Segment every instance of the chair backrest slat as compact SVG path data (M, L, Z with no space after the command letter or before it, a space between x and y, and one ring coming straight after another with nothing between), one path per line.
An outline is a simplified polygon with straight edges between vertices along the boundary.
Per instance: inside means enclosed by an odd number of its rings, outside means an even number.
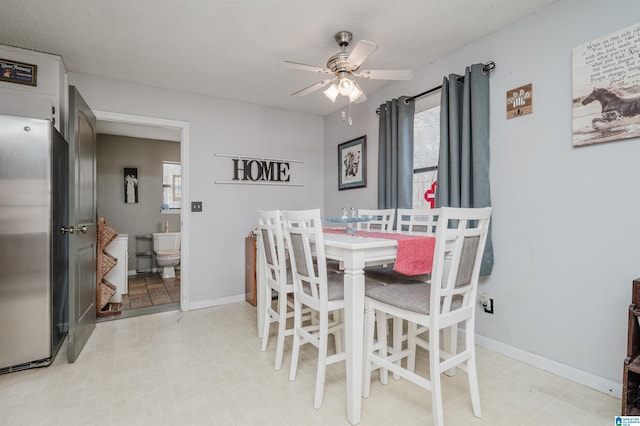
M287 284L286 257L285 246L282 225L282 218L280 210L273 210L269 211L258 211L258 222L263 248L262 250L266 267L266 275L267 283L271 288L283 290Z
M291 265L293 276L294 294L305 299L305 303L320 306L328 303L326 260L322 227L322 221L319 208L314 210L294 211L283 211L284 225L284 232L290 255L292 260Z
M372 219L366 222L358 222L356 229L370 231L380 231L385 232L393 230L395 215L395 209L358 209L358 217L364 218L364 217Z
M436 231L436 243L431 281L431 300L430 312L442 316L455 313L460 310L468 310L467 315L472 315L474 311L480 267L488 232L491 212L491 208L449 208L441 208Z
M435 235L438 218L440 214L440 209L403 209L397 208L397 223L396 230L401 231L406 231L418 233L422 233L426 235Z

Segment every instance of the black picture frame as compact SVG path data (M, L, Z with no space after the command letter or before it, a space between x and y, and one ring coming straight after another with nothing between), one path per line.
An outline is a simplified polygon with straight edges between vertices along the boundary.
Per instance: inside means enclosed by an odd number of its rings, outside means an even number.
M339 180L338 189L342 190L366 187L366 135L365 135L338 145L338 160Z
M126 168L125 166L123 175L124 179L124 198L125 204L133 204L138 203L138 168Z
M37 86L37 65L24 63L0 58L0 81L33 86Z

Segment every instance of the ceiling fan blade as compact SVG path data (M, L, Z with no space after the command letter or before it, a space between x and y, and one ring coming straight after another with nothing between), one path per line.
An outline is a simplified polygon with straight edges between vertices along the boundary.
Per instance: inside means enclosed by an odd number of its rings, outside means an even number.
M366 79L376 79L387 80L411 80L413 76L413 72L410 70L365 70L353 73L355 76Z
M303 96L313 92L321 89L331 84L332 80L327 79L320 82L314 84L306 88L292 94L291 96Z
M301 70L305 71L309 71L322 74L332 74L332 71L328 69L306 64L299 63L290 61L284 61L284 66L289 68Z
M370 55L377 49L378 45L372 42L364 40L360 40L349 55L347 59L348 63L355 68L359 67L369 55Z

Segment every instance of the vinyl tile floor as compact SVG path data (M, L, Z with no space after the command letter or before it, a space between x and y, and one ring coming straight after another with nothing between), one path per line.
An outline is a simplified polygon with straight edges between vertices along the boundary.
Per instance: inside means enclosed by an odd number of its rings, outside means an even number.
M261 352L256 330L256 308L243 302L187 312L173 311L99 323L76 363L67 364L65 343L52 366L0 375L0 425L347 425L344 362L327 367L324 403L320 410L313 409L313 398L317 351L308 344L302 348L296 381L288 381L291 339L287 338L283 368L274 372L275 328L273 324L267 351ZM614 418L620 411L620 400L483 348L477 348L478 367L483 419L473 417L465 372L460 372L452 378L443 376L444 419L446 425L614 425ZM430 393L404 380L390 380L388 385L381 385L374 373L370 398L362 400L362 425L433 425ZM419 352L418 363L427 363L426 352Z

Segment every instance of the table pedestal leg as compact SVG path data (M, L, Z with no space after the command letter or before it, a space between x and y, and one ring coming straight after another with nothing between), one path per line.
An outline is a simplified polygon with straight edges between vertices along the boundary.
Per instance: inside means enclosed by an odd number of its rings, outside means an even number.
M360 251L354 251L346 253L345 260L344 290L345 304L345 338L347 389L347 420L353 425L359 424L361 415L361 393L363 362L363 332L364 310L364 253Z

